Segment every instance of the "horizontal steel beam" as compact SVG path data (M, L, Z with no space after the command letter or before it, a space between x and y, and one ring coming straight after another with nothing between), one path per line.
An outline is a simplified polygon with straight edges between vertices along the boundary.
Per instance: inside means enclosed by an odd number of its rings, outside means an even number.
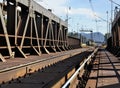
M42 14L47 17L57 22L57 23L61 23L62 26L63 24L66 28L68 25L66 24L68 23L64 21L55 15L51 12L46 9L36 2L32 0L14 0L14 1L22 4L28 7L29 7L30 4L32 8L33 6L33 10L41 14Z
M74 50L69 52L65 52L58 55L51 56L47 57L45 57L41 59L31 62L18 65L6 68L7 69L1 69L0 72L0 84L3 82L7 82L13 79L15 79L19 77L21 77L28 73L32 73L36 71L45 67L49 65L53 65L52 64L66 59L79 54L82 52L80 51L85 51L88 49L77 49L79 50ZM31 71L28 70L31 69Z

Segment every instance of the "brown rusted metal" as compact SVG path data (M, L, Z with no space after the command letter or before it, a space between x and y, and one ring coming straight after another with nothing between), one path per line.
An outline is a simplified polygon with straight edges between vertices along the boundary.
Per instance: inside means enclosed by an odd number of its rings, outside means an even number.
M115 10L115 14L114 19L111 25L111 38L108 39L108 44L106 45L108 45L107 49L112 53L117 56L120 56L120 10L116 9ZM112 44L109 44L110 43Z
M37 56L29 56L29 59L26 59L22 60L21 58L17 58L17 59L13 61L11 60L5 63L2 63L1 61L0 65L1 63L0 72L0 83L1 85L3 81L6 82L10 81L11 79L15 79L19 77L23 77L26 74L33 73L34 71L38 71L38 70L50 65L51 65L58 62L62 61L66 59L74 56L80 54L80 53L88 50L89 49L76 49L74 50L66 51L60 52L53 54L49 55L45 54L47 55L41 55L41 57Z
M112 24L112 30L111 28L112 32L112 36L113 40L112 38L113 42L113 46L115 46L113 47L120 46L119 42L120 44L120 19L119 21L120 17L120 12L119 10L115 16L114 20Z
M60 88L73 74L76 71L77 67L76 65L78 65L92 52L90 51L89 53L88 49L75 49L77 50L63 51L65 53L60 53L54 56L55 55L51 56L49 54L49 57L45 58L39 59L36 61L25 64L18 65L10 68L5 68L7 69L0 70L0 83L4 83L3 82L6 84L1 84L1 87L3 88L5 87L10 88L14 88L14 83L15 85L15 87L20 87L25 88L29 87L30 88L33 86L38 87L38 85L42 88L42 87L47 88L56 87ZM18 84L20 85L16 85L16 83ZM9 82L7 82L8 80ZM81 52L82 51L84 52ZM10 83L10 86L9 84ZM27 85L29 86L26 86Z
M68 37L68 41L69 45L73 48L80 48L81 47L80 43L81 45L80 41L81 43L80 39L69 36Z
M0 10L1 23L0 24L1 31L0 32L0 39L1 41L5 41L5 43L0 44L0 51L2 60L3 60L3 57L8 56L9 56L9 58L14 57L13 55L15 54L15 58L16 56L20 56L26 58L27 58L28 55L33 55L33 54L41 56L40 55L44 52L50 54L50 52L64 51L70 49L68 48L67 35L67 29L68 31L67 23L56 16L51 12L44 8L33 0L27 0L23 1L19 0L5 0L3 1L5 2L1 3ZM5 4L6 3L8 4Z

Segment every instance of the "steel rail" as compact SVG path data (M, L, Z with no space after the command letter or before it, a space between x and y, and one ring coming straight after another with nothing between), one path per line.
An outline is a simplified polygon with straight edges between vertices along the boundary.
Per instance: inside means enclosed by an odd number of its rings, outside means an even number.
M33 62L30 62L26 64L22 64L12 67L0 70L0 74L1 73L13 70L19 68L27 66L41 62L49 60L54 59L58 57L63 57L61 56L69 55L70 58L72 55L72 53L68 53L67 52L59 55L53 56L52 56L48 58L40 59L42 60L37 60ZM86 50L81 50L81 52L88 51ZM77 52L77 51L72 52L74 53L75 52ZM78 51L78 53L79 51L78 49Z
M68 88L71 82L76 78L80 71L81 69L82 71L82 69L89 60L93 57L94 57L95 53L99 50L98 49L97 47L92 54L88 56L88 57L83 63L77 70L71 77L62 87L63 88Z

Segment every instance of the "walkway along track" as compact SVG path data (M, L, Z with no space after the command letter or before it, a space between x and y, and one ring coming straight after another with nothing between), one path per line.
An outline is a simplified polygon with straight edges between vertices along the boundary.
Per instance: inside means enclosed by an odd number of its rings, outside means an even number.
M87 88L120 88L120 59L119 61L118 57L115 56L109 52L104 49L100 49L97 54L93 63L93 67L90 74L86 87Z
M31 64L24 66L19 67L15 69L14 68L10 70L6 71L8 72L0 71L4 73L0 73L0 77L5 78L10 78L10 74L12 77L14 76L18 76L14 78L8 79L12 81L10 81L6 83L4 82L2 82L1 87L4 88L28 88L26 87L31 88L39 88L44 87L57 86L59 87L63 85L71 76L79 66L82 61L91 53L91 49L90 51L88 50L83 50L85 51L80 53L80 51L78 48L79 53L78 54L76 50L75 50L74 53L72 51L71 55L69 54L67 54L68 59L61 59L64 58L66 58L66 56L64 57L64 54L63 57L57 57L57 61L58 60L60 61L56 63L52 63L51 65L47 65L46 66L45 68L41 68L41 65L43 65L47 63L48 64L50 63L50 60L55 61L55 59L51 59L46 62L46 61L41 62L43 63L38 62L40 63ZM72 56L72 54L73 54L76 56ZM76 51L76 55L75 52L75 51ZM57 83L58 81L58 85ZM35 68L37 69L34 69ZM17 78L18 77L20 78Z

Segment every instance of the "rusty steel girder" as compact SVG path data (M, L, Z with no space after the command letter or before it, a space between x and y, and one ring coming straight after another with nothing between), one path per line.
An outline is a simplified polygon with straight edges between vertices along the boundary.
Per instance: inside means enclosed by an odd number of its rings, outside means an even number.
M111 28L112 36L112 46L115 47L119 47L120 45L120 9L118 12L117 10L115 17L114 16L114 21L112 23L112 30Z
M5 58L14 58L14 56L18 56L22 57L27 58L27 55L39 55L39 57L42 53L46 53L49 54L50 52L54 52L68 50L67 36L68 26L67 28L67 23L62 20L56 16L51 12L44 8L34 1L32 0L2 0L4 1L0 6L0 16L1 20L0 27L1 31L0 29L0 57L2 61L5 61L4 57ZM5 42L2 42L3 41Z

